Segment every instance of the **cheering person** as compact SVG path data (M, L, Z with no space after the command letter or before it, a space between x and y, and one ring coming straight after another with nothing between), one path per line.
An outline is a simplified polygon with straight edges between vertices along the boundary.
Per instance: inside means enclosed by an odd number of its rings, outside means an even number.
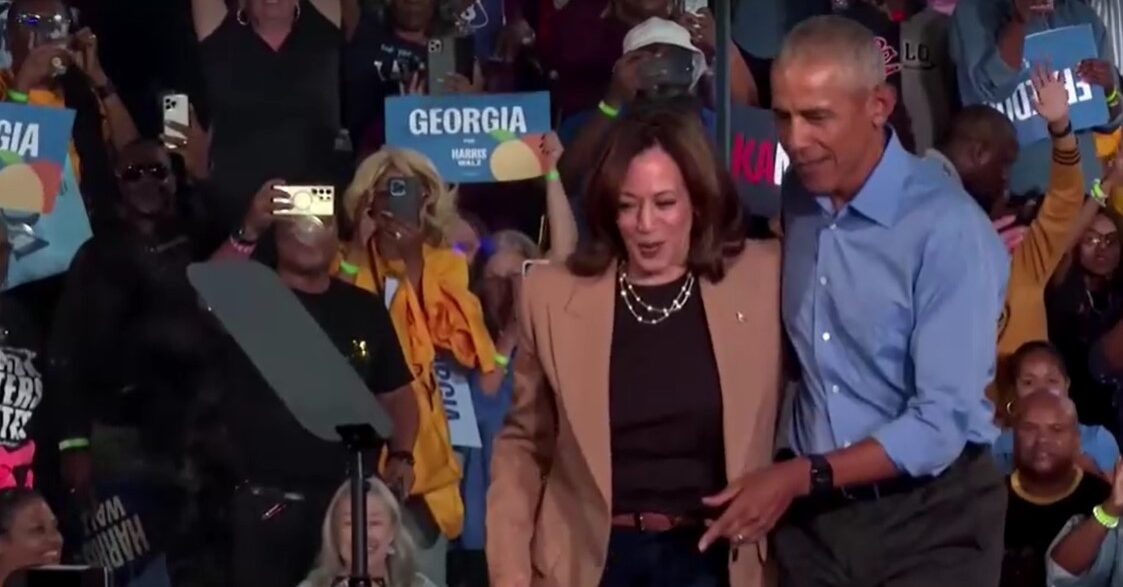
M440 357L465 369L488 373L496 369L496 349L488 333L479 301L469 290L467 258L452 248L447 233L456 216L455 196L429 161L416 152L385 148L362 161L344 197L344 206L355 233L339 265L339 276L385 300L408 365L415 379L413 388L421 414L413 452L390 452L386 466L391 470L412 469L413 483L397 489L422 498L439 534L453 539L462 532L463 504L458 488L461 472L452 450L449 429L434 372L434 364ZM429 574L435 580L441 581L439 574ZM440 550L441 540L432 542ZM422 545L430 541L422 536Z
M720 167L698 118L654 104L627 112L611 133L589 184L587 218L591 234L565 266L539 266L526 279L520 302L520 352L514 359L514 396L507 419L494 444L487 516L487 556L493 585L508 587L539 585L665 586L761 586L763 552L699 552L697 544L709 516L701 499L747 471L769 464L780 383L779 252L775 243L745 242L736 192L727 174Z

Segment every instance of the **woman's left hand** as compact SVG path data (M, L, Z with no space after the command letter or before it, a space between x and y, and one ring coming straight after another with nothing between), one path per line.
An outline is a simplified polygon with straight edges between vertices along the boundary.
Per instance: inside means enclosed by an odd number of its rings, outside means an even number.
M547 172L558 169L558 165L564 153L564 148L556 132L551 131L543 136L542 146L542 150L547 166Z
M379 234L383 234L392 239L394 243L398 244L407 245L420 241L421 237L420 228L400 219L387 212L382 212L377 219L378 224L377 231Z
M98 38L88 27L80 30L74 35L74 48L72 52L73 62L90 80L95 87L105 86L110 81L102 68L98 51Z
M767 535L810 479L806 461L792 460L771 465L763 469L745 474L717 495L702 499L706 506L716 508L726 506L725 511L708 529L699 542L699 549L704 551L721 537L727 538L735 546L745 543L755 543Z

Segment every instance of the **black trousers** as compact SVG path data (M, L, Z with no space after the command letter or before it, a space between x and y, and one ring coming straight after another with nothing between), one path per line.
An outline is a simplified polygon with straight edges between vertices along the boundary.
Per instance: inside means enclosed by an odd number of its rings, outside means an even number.
M700 529L683 528L657 533L650 533L632 529L616 528L611 531L606 567L599 587L728 587L728 549L719 544L712 547L705 553L699 553L697 545L702 533Z
M781 572L781 587L996 587L999 583L1003 549L1004 522L1007 496L1004 480L988 450L967 451L939 477L910 491L862 501L828 500L800 500L791 508L774 533L773 544Z

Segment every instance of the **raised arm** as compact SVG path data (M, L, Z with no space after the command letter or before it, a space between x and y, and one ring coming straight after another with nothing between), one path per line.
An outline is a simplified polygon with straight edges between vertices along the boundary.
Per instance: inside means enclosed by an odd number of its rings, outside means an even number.
M1081 520L1070 522L1062 532L1048 553L1046 562L1050 585L1058 587L1107 587L1112 576L1119 574L1114 570L1118 547L1116 531L1110 530L1098 520L1094 512L1086 512L1087 517ZM1111 495L1099 508L1098 512L1116 518L1123 515L1123 468L1117 466L1112 478L1113 486ZM1120 584L1117 576L1109 585L1114 586Z
M541 365L535 342L534 322L540 318L534 314L531 301L539 298L548 284L540 279L545 273L534 272L526 279L519 307L520 340L513 368L514 389L511 405L502 429L494 441L491 465L491 481L487 496L486 521L486 549L491 584L499 587L524 586L532 584L531 546L535 531L538 507L545 480L552 464L556 443L556 405Z
M202 41L211 35L219 26L226 17L228 12L225 0L191 0L193 21L197 40Z
M1053 139L1052 166L1048 188L1039 214L1029 227L1025 238L1013 253L1012 267L1016 270L1028 272L1036 283L1046 284L1068 250L1070 237L1079 220L1084 200L1084 180L1077 140L1071 130L1067 91L1058 73L1047 71L1039 65L1030 76L1036 92L1035 107L1039 114L1047 123Z
M345 12L343 8L342 2L347 1L355 3L355 0L310 0L313 7L338 28L343 27L343 16Z
M543 147L549 167L546 179L546 209L550 238L550 248L546 255L552 262L563 263L575 251L578 239L577 224L565 188L557 171L558 164L563 154L564 150L556 133L551 132L546 136Z

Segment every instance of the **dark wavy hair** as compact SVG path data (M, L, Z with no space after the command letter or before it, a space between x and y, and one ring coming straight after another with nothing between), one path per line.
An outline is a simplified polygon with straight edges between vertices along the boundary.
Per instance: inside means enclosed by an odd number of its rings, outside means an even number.
M680 168L694 211L686 266L694 273L715 282L724 278L726 260L739 254L744 248L745 235L741 203L731 177L720 163L696 110L680 107L678 103L658 101L633 107L621 116L608 135L594 171L587 184L585 212L589 235L567 262L570 271L581 276L602 275L614 262L625 258L627 253L617 225L619 191L633 158L656 146L665 151Z
M23 487L11 487L0 489L0 535L6 535L9 531L16 513L29 504L43 500L42 496L36 491L32 489Z

